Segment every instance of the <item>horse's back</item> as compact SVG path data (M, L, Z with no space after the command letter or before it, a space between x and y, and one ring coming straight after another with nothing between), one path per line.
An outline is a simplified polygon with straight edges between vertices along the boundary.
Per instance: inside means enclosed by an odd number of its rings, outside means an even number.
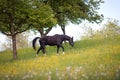
M61 44L62 40L61 42L61 35L56 34L52 36L48 36L47 41L49 46L50 44L52 46Z
M57 38L53 36L46 36L45 44L48 45L52 46L57 45Z
M40 41L43 43L45 43L45 45L50 45L51 46L58 45L62 43L62 36L58 34L56 34L52 36L46 36L42 37Z

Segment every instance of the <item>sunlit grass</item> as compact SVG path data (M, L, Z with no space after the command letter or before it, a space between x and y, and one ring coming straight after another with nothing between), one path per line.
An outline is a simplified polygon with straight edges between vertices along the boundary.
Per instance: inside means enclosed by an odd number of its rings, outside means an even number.
M75 47L71 48L67 43L64 44L65 48L65 53L63 56L62 51L61 49L60 54L61 55L56 55L56 48L51 47L47 47L47 56L43 56L41 52L40 53L38 57L35 57L35 51L34 53L33 49L24 49L18 50L18 60L12 60L12 52L10 51L1 52L0 55L0 80L119 80L120 78L120 44L119 39L117 40L111 39L113 40L105 39L99 39L97 40L86 40L80 41L75 43Z

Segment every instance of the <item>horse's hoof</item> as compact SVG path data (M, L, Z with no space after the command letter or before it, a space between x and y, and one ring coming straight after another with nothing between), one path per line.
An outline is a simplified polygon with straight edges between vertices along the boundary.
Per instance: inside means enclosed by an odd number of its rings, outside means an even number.
M38 57L38 54L34 55L37 57Z
M43 56L48 56L45 54L43 54Z
M44 56L47 56L45 53Z
M59 54L60 53L55 54L58 56Z

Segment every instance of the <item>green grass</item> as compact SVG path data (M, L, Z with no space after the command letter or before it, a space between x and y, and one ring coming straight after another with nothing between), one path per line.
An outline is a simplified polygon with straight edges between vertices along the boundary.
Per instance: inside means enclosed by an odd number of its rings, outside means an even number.
M41 51L38 56L39 57L35 57L35 51L31 48L23 49L19 49L18 52L18 58L17 60L13 60L12 57L12 53L13 52L9 51L0 52L0 80L120 80L120 39L119 37L117 38L109 38L101 39L87 40L83 40L75 42L75 46L73 48L67 43L64 44L65 49L65 53L63 56L62 52L62 48L60 51L60 55L56 55L56 47L48 47L46 48L47 52L47 56L43 56Z

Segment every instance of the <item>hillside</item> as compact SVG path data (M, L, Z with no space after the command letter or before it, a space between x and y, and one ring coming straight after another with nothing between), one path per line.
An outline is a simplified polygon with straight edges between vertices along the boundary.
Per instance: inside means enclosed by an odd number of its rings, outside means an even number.
M64 56L62 53L62 49L60 52L60 55L56 55L56 47L47 47L47 56L43 56L41 52L39 53L38 57L35 57L35 52L32 48L26 49L19 49L18 52L19 52L18 55L19 58L17 60L13 60L12 57L12 53L13 52L9 51L0 52L0 80L120 80L120 39L119 37L116 37L112 38L101 39L87 40L83 40L75 42L75 46L73 47L69 46L68 42L64 44L65 52Z

